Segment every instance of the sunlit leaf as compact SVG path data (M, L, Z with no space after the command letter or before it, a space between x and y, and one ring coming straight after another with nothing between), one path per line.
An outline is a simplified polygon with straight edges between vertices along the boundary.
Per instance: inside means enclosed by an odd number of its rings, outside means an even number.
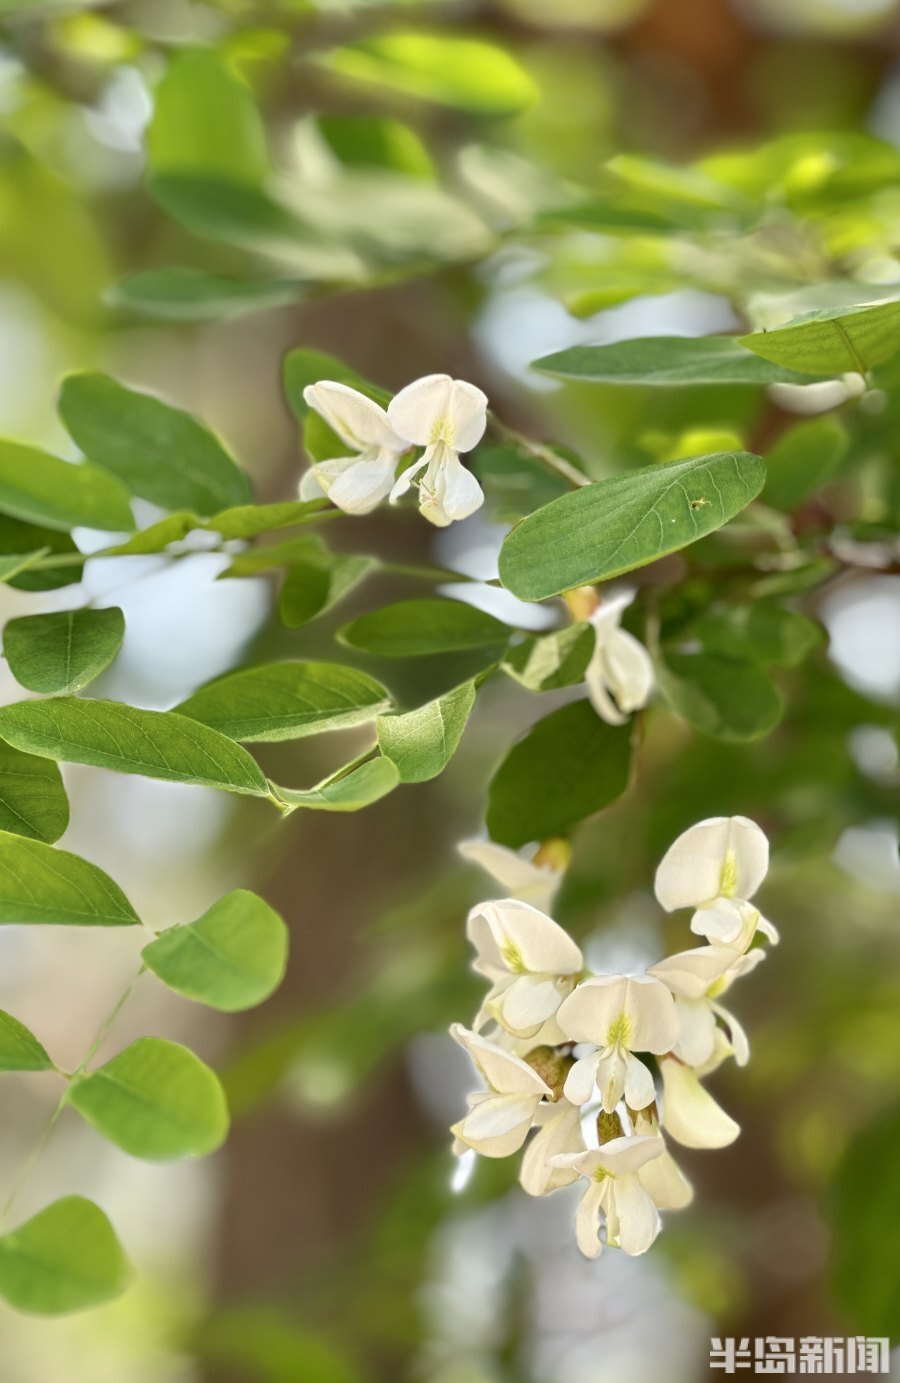
M214 174L236 182L259 185L270 170L265 126L248 87L212 49L196 46L175 53L155 90L153 115L145 135L149 166L154 173L191 172Z
M763 495L765 502L783 510L794 509L823 485L838 471L848 450L848 437L843 427L832 418L818 418L794 425L780 437L766 455L767 477Z
M39 841L0 831L0 922L14 923L113 926L138 924L139 919L122 891L104 871L80 857Z
M221 898L196 921L167 930L141 952L144 963L171 988L188 997L224 1011L239 1011L259 1004L272 993L283 977L287 958L288 934L283 921L261 898L247 890L237 889Z
M206 1155L219 1147L227 1135L229 1120L224 1094L217 1076L192 1052L180 1044L154 1037L140 1038L102 1066L72 1081L66 1099L104 1137L134 1156L154 1161Z
M382 754L396 765L402 781L410 783L424 782L439 775L457 750L476 699L477 683L470 680L425 705L407 713L379 717L377 726L378 740Z
M40 1315L56 1315L97 1306L123 1293L129 1282L131 1270L110 1222L97 1205L81 1196L67 1196L53 1203L14 1230L0 1237L0 1295L17 1310Z
M500 577L506 587L522 599L539 600L578 586L608 579L684 547L723 526L761 491L766 475L763 460L749 452L712 454L643 468L588 485L561 497L522 521L507 537L500 554Z
M305 294L302 282L287 278L259 279L238 279L186 268L173 268L145 271L123 279L110 290L108 298L112 305L139 316L170 322L201 322L228 319L298 301Z
M621 341L609 345L571 347L533 362L532 368L557 377L605 383L650 386L678 386L724 384L762 385L780 381L809 383L809 377L757 356L729 336L689 337L658 336Z
M177 708L179 714L197 720L239 741L283 741L369 722L392 704L390 694L378 682L358 670L332 663L294 661L238 669L204 686Z
M125 488L112 476L98 466L87 464L71 464L35 448L8 441L0 441L0 509L5 514L52 529L67 531L76 526L115 532L133 530L134 522Z
M349 769L340 770L310 789L293 789L276 786L273 790L290 811L299 808L343 812L354 812L372 804L391 792L400 782L399 770L388 758L377 756Z
M866 373L874 367L892 358L900 349L900 301L890 301L872 305L825 308L803 314L775 329L755 332L739 338L740 343L767 360L807 374L838 376L846 372Z
M214 435L190 415L151 396L128 388L109 377L96 372L83 372L64 379L58 409L67 428L88 459L116 475L133 493L170 509L186 508L204 516L224 507L244 503L250 496L249 481Z
M86 607L82 609L27 616L8 621L3 630L3 652L16 679L22 686L39 693L73 693L88 685L108 666L120 649L125 631L124 615L117 607L98 608Z
M53 1069L53 1063L42 1045L24 1025L8 1013L0 1010L0 1071L40 1071Z
M69 803L57 764L43 758L22 752L0 740L0 830L49 843L55 842L64 833L69 821Z
M510 749L491 780L486 820L491 839L514 848L561 833L608 805L624 792L628 781L631 733L629 726L613 727L601 720L587 699L565 705L540 721Z
M56 589L80 581L83 573L83 562L80 558L79 550L68 532L43 527L0 513L0 560L5 564L3 581L18 589L30 591L44 591ZM66 559L58 566L38 570L34 565L44 556ZM16 557L24 563L17 573L15 566Z
M595 646L594 630L589 623L580 622L549 634L529 637L508 651L501 666L510 676L532 691L554 690L582 682Z
M117 702L57 696L43 701L27 701L0 707L0 738L26 752L61 761L79 763L176 782L198 784L251 795L268 796L266 780L252 757L231 739L206 726L175 713L145 710Z

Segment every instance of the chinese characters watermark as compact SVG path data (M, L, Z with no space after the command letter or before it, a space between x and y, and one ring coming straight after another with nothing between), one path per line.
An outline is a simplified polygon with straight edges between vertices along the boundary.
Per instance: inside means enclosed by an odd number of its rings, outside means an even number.
M855 1374L888 1375L890 1367L888 1338L844 1337L803 1337L798 1340L793 1338L768 1336L761 1338L712 1338L710 1350L710 1369L722 1369L727 1375L744 1370L760 1374L778 1375L795 1374Z

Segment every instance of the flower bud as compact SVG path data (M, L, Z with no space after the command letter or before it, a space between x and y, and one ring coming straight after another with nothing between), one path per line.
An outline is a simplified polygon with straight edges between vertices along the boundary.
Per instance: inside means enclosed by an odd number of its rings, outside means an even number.
M601 1110L597 1118L597 1125L598 1139L601 1146L610 1141L625 1136L620 1116L616 1111L609 1113Z
M588 621L598 608L601 602L597 590L592 586L581 586L568 591L563 596L575 621Z
M532 859L531 863L539 867L561 872L568 868L571 860L572 851L570 843L562 837L553 837L541 842L539 847Z
M541 1078L552 1089L554 1101L562 1097L564 1084L569 1071L575 1060L570 1054L564 1054L549 1045L541 1045L531 1050L523 1059Z

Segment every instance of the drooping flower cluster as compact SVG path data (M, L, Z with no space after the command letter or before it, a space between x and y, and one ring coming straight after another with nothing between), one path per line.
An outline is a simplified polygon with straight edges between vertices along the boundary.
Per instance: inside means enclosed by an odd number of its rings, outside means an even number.
M763 960L766 952L753 944L757 931L775 942L778 934L750 902L768 870L768 841L760 828L745 817L707 819L684 832L669 849L656 872L655 895L665 911L693 908L692 931L707 938L707 944L668 956L639 975L586 973L581 950L551 917L519 896L478 904L469 914L466 931L476 953L473 969L491 985L470 1029L455 1023L450 1034L468 1052L482 1085L468 1098L469 1112L453 1127L455 1152L505 1158L525 1147L519 1181L526 1192L537 1197L583 1178L586 1186L576 1217L576 1241L586 1257L597 1257L604 1242L634 1256L647 1251L661 1229L660 1211L687 1206L694 1192L669 1151L669 1140L689 1148L722 1148L735 1140L740 1128L708 1093L701 1080L732 1055L740 1066L750 1057L746 1033L720 1000L733 983ZM542 881L548 899L562 874L536 864L500 847L468 844L461 849L504 882L519 878L527 889Z
M439 373L418 379L401 390L385 409L364 394L342 383L324 380L304 388L304 401L327 423L348 449L349 455L316 462L304 476L299 493L306 500L324 492L339 508L350 514L368 514L387 496L394 503L415 484L419 490L420 514L440 528L475 513L485 498L477 480L460 461L460 454L471 451L481 439L487 426L487 396L475 385ZM402 455L413 446L424 446L424 453L397 478L396 471Z

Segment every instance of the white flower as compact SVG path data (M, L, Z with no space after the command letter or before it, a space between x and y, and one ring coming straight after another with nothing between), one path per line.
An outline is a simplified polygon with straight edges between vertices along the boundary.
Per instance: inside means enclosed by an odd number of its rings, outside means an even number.
M481 390L466 382L437 374L424 377L408 385L393 398L386 412L390 425L407 444L426 446L424 454L399 477L391 492L392 503L406 492L420 471L426 471L418 482L421 514L438 528L466 518L481 506L485 497L476 479L460 462L459 453L471 451L483 436L486 426L487 397Z
M679 1042L672 1049L674 1055L691 1067L702 1067L714 1056L719 1019L724 1024L738 1065L745 1065L749 1057L749 1044L744 1030L736 1018L716 1001L736 979L752 971L765 957L765 952L758 948L741 955L728 946L707 945L671 956L650 967L647 972L661 980L674 996L680 1024Z
M601 602L589 617L595 632L595 647L585 675L589 697L598 715L609 724L623 725L631 713L647 704L654 685L654 674L652 660L644 645L630 633L620 627L621 616L634 597L633 590L624 590Z
M583 966L582 952L562 928L538 909L513 898L479 904L470 911L467 922L467 935L478 953L472 968L491 981L492 986L475 1024L478 1029L490 1015L511 1032L523 1036L531 1035L556 1013L563 999L570 993Z
M663 1083L662 1125L674 1140L683 1146L696 1149L722 1148L734 1142L741 1128L721 1107L701 1084L698 1071L687 1066L673 1057L665 1057L659 1062ZM731 1051L724 1039L716 1055L700 1070L704 1074L713 1069Z
M469 1146L487 1157L505 1157L517 1151L523 1144L542 1099L554 1099L552 1090L527 1062L457 1024L450 1027L451 1036L465 1048L489 1088L469 1096L470 1112L451 1129L456 1139L455 1152Z
M575 1104L584 1104L592 1097L595 1083L600 1087L604 1111L612 1113L623 1096L631 1109L644 1109L655 1097L654 1079L646 1066L632 1054L635 1050L657 1054L669 1052L678 1038L679 1026L675 1002L665 985L651 976L632 977L604 976L584 981L561 1005L557 1017L560 1026L571 1040L596 1044L599 1050L575 1062L565 1083L565 1096Z
M640 1180L639 1173L648 1162L662 1154L664 1145L659 1137L617 1137L597 1149L581 1153L557 1155L553 1160L556 1166L574 1169L589 1182L576 1214L576 1239L581 1252L589 1258L596 1258L603 1249L599 1234L601 1211L606 1219L606 1243L632 1256L642 1254L651 1246L660 1229L659 1213L653 1199Z
M313 465L301 481L300 494L303 499L314 498L318 492L326 494L336 506L353 515L370 513L391 491L399 458L409 445L392 430L386 411L373 401L347 385L325 380L304 388L304 398L309 407L316 411L354 454L322 461Z
M661 1133L655 1103L641 1111L633 1112L632 1119L635 1134L658 1137L664 1146L659 1156L647 1162L638 1172L640 1182L652 1197L658 1209L682 1209L692 1202L694 1194L693 1188L666 1147Z
M584 1152L584 1140L581 1130L580 1109L563 1098L556 1105L539 1105L535 1118L537 1131L529 1143L523 1156L519 1180L522 1187L531 1196L541 1196L577 1180L578 1171L571 1167L558 1165L554 1160L559 1155Z
M462 857L479 865L501 885L508 896L527 902L545 912L550 908L563 878L571 851L566 840L550 841L526 847L518 852L489 841L472 840L460 843L457 848Z
M757 824L742 816L709 818L690 828L677 838L660 863L655 880L656 898L667 912L690 906L696 910L691 922L691 930L715 942L743 951L747 949L757 929L775 943L778 939L776 929L748 904L767 873L769 849L767 838Z

